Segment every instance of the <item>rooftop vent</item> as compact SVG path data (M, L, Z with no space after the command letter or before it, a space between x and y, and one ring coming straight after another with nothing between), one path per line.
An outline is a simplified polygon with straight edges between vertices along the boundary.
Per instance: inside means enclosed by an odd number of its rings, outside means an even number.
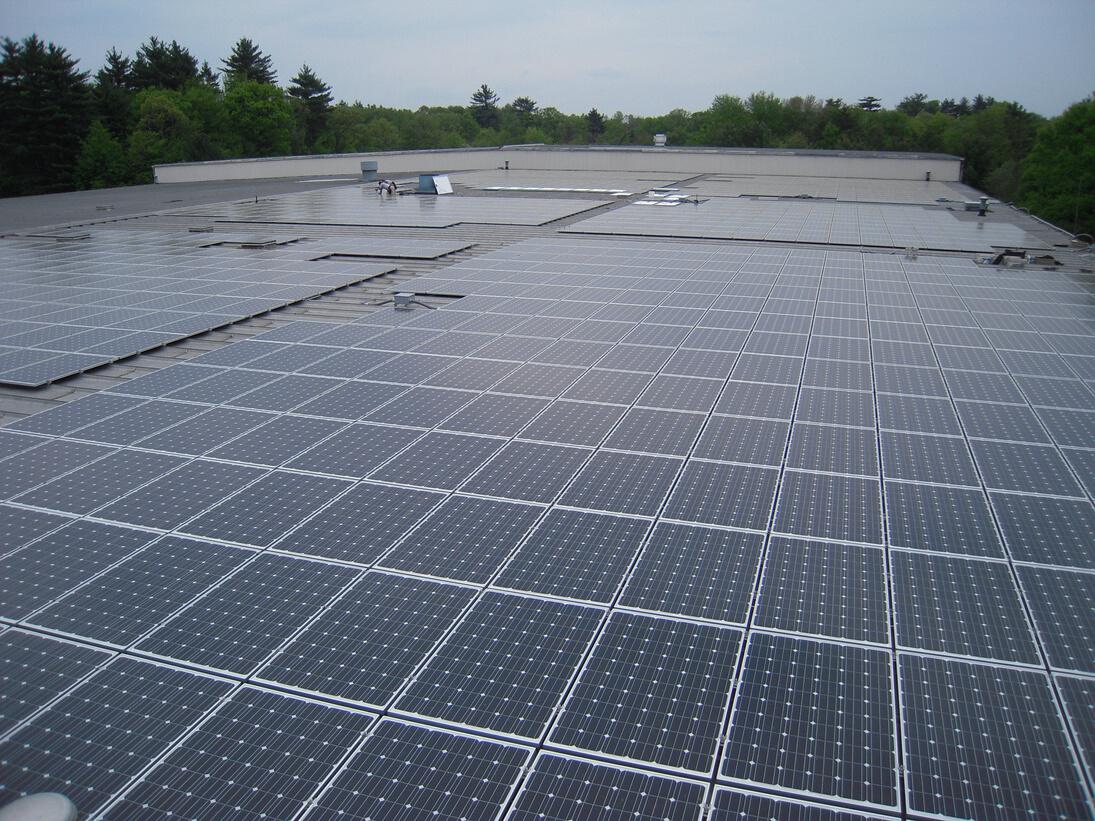
M653 143L655 147L665 147L667 142L667 138L666 134L662 133L656 133L653 138Z

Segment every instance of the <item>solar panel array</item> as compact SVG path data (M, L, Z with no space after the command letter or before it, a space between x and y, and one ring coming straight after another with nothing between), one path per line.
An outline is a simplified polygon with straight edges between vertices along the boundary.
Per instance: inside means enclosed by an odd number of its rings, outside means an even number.
M203 247L211 235L113 230L99 231L87 239L65 240L19 238L0 241L0 280L5 290L0 302L0 384L36 386L311 297L393 270L392 266L356 262L308 261L308 252L280 248L275 252L224 247Z
M471 294L439 311L382 311L349 324L300 321L23 420L0 431L0 611L5 677L0 693L0 796L60 788L91 815L288 818L689 818L1088 817L1095 733L1094 507L1095 355L1089 275L1026 270L1021 279L968 261L835 251L557 238L522 242L418 280L417 289Z
M977 201L980 192L956 182L827 177L799 177L780 175L707 175L703 179L689 182L679 187L683 193L722 197L755 196L797 197L802 196L856 202L923 204L934 204L938 201Z
M408 193L395 196L379 196L372 185L330 188L273 197L266 199L198 206L177 210L176 214L215 218L219 222L231 223L235 222L300 225L357 225L442 228L462 223L483 223L509 225L539 225L601 206L605 201L561 198L445 196L418 196Z
M994 247L1047 248L1046 243L1015 225L997 220L979 221L958 219L948 210L907 205L812 202L797 200L759 200L718 197L708 200L663 207L664 203L637 203L584 219L562 230L573 233L731 239L946 250L988 251Z

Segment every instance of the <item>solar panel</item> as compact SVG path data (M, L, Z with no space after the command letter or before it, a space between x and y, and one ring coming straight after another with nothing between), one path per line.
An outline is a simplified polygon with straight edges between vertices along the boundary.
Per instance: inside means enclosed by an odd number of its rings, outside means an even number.
M110 818L142 818L152 814L207 816L225 813L241 818L290 818L300 811L355 746L374 719L369 716L246 687L235 692L189 736L149 772L143 775L108 811ZM196 773L216 772L216 778L196 777Z
M0 304L0 311L16 311L29 319L21 331L4 337L5 353L0 356L0 383L37 386L254 315L385 273L392 267L358 263L335 270L300 257L283 261L267 274L246 265L254 253L238 249L199 247L186 233L121 229L114 227L62 248L53 240L17 238L6 241L0 249L9 296ZM110 304L135 306L109 310Z
M710 816L711 821L879 821L885 817L832 808L785 798L779 798L732 788L721 787L716 790Z
M284 534L303 518L320 507L327 501L350 487L349 482L282 471L275 471L268 474L188 523L182 529L188 534L258 546L267 546Z
M442 503L419 526L383 557L379 564L383 567L478 584L486 584L511 554L543 512L542 508L530 505L454 495Z
M649 527L645 520L569 510L553 510L542 521L508 563L495 582L495 586L587 601L609 603L612 599L636 554Z
M703 773L712 771L742 636L737 630L627 613L615 613L610 618L548 738L550 744L594 751L617 758L656 763L675 770Z
M907 647L1031 664L1040 662L1030 627L1024 616L1017 589L1007 565L1002 563L935 556L921 553L894 551L891 556L893 573L894 609L898 644Z
M223 697L232 686L221 681L128 658L118 658L25 724L0 745L0 764L5 774L0 782L0 791L5 803L23 795L57 790L71 797L85 813L94 813L171 745ZM102 743L101 728L112 727L111 744Z
M0 505L0 546L0 557L12 552L38 537L67 523L71 519L63 516L6 505Z
M354 486L338 499L337 504L327 506L297 526L276 544L278 550L366 565L371 564L383 554L426 514L444 498L441 494L413 489L362 483Z
M86 514L155 479L182 465L185 459L175 456L137 451L121 450L55 479L12 499L18 503L65 512Z
M0 734L7 734L45 705L81 681L109 659L108 652L18 630L6 630L0 636L0 644L5 662L5 670L0 680L4 684L0 689Z
M474 589L424 580L371 572L360 578L317 619L313 621L260 670L255 678L310 692L382 707L387 705L424 660L453 621L473 599Z
M788 534L877 544L882 542L879 484L877 479L793 471L787 471L783 477L773 530Z
M1095 575L1043 567L1017 566L1016 571L1024 597L1030 608L1039 639L1053 667L1064 670L1073 670L1088 673L1095 672L1095 614L1090 606L1095 592Z
M886 651L753 632L750 637L743 672L734 704L721 773L724 778L890 807L897 806L897 752L893 732L893 691L890 656Z
M657 456L606 451L598 451L587 463L561 497L560 503L577 507L640 515L653 515L657 512L679 469L682 460Z
M310 819L433 817L463 818L476 821L498 817L515 789L530 756L529 751L517 746L413 725L386 718L376 724L363 743L314 802L314 808L306 815Z
M882 551L873 548L773 537L769 546L764 572L758 595L754 622L756 626L856 641L889 643L885 563Z
M969 690L972 707L952 707L949 687L934 685L944 706L910 710L916 687L894 678L895 656L975 668L1041 682L1037 710L1064 718L1022 730L1040 770L1001 752L974 784L1034 782L1019 804L1041 794L1085 796L1084 772L1060 767L1069 742L1088 750L1092 510L1084 379L1093 379L1084 279L1028 268L1022 282L956 257L905 258L848 251L550 237L530 240L439 269L408 288L472 294L432 312L380 310L352 323L302 320L32 417L0 435L0 558L5 622L0 639L15 719L28 728L109 659L102 646L160 669L205 669L234 682L106 791L97 815L161 813L313 816L610 817L828 817L900 814L901 769L962 773L913 748L901 722L915 720L935 734L960 711L969 727L942 742L967 759L981 756L980 716L1007 716L993 690ZM135 334L154 314L124 292L102 304L65 307L67 317L108 314ZM153 296L157 306L219 308L230 297L202 292ZM907 812L927 816L946 793L927 775ZM8 318L0 337L52 338L22 316ZM1008 815L990 799L974 813L964 797L941 815ZM355 726L313 757L328 718ZM256 299L263 284L241 283L234 300ZM279 754L233 754L254 742ZM90 651L87 664L71 663L73 646ZM43 651L10 643L33 635Z
M472 607L415 678L411 685L393 705L400 714L429 716L457 724L487 729L518 738L539 738L543 733L604 615L600 609L520 596L487 593Z
M984 493L979 489L888 481L884 483L890 545L896 546L975 556L1003 558L1004 552Z
M111 526L106 524L79 519L5 556L0 562L0 616L12 619L24 618L58 595L68 591L136 551L154 539L156 534Z
M515 801L514 807L507 817L513 821L533 821L538 818L562 821L588 816L594 816L605 821L624 821L628 819L696 820L702 816L705 790L703 785L694 781L653 774L613 765L592 762L552 753L541 753L537 758Z
M356 577L357 571L327 564L280 556L260 554L170 619L137 644L140 651L213 669L244 674L250 673Z
M1077 765L1044 673L1000 666L989 666L948 659L901 654L900 665L907 799L910 810L947 816L988 817L1002 814L1081 817L1087 813L1086 799L1077 776Z

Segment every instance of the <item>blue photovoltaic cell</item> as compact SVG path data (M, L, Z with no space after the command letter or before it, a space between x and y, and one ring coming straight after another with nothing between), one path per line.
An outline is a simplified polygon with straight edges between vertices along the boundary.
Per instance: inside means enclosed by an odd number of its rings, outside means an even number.
M1003 493L990 493L990 499L1009 554L1013 560L1091 569L1095 569L1095 556L1091 550L1092 536L1095 532L1095 511L1089 501Z
M540 753L517 798L513 809L507 817L511 821L572 821L577 818L595 817L601 821L656 821L696 821L702 816L705 787L700 783L637 771L627 768L592 762L550 753Z
M15 498L18 503L66 512L86 514L183 464L185 460L180 457L137 451L122 450L51 481Z
M640 546L650 524L644 520L568 510L552 510L538 526L495 581L496 586L609 604Z
M735 699L721 773L725 778L888 806L897 805L896 745L894 737L891 656L885 651L752 632L741 680Z
M349 482L280 471L274 471L186 525L183 529L189 534L259 546L269 545L291 528L295 524L333 497L350 486Z
M140 819L155 815L197 817L231 816L239 819L292 818L321 786L374 720L371 715L338 709L251 688L243 688L221 705L219 709L126 793L124 800L112 807L107 816L113 819Z
M1089 770L1095 762L1095 679L1058 675L1053 677L1061 696L1065 715L1073 730L1082 759Z
M1024 566L1017 566L1016 570L1024 596L1031 610L1037 632L1052 666L1061 669L1095 673L1095 609L1092 605L1095 600L1095 574L1074 572L1060 569Z
M0 635L0 663L4 672L0 672L0 734L7 734L17 725L64 691L89 675L110 657L107 652L77 645L17 630L8 630Z
M880 493L878 479L787 471L784 475L778 502L773 531L804 536L878 544L882 543Z
M57 440L48 440L37 446L0 461L0 499L7 499L63 474L80 467L112 452L110 448L86 443Z
M552 743L699 773L711 772L742 639L738 630L627 613L613 613L548 739Z
M133 777L150 764L232 688L228 683L123 657L115 660L38 716L0 746L0 795L5 803L25 794L56 790L70 797L83 813L94 813ZM108 745L103 734L106 727L111 729Z
M772 537L767 556L754 619L757 626L859 641L886 643L889 638L884 554L875 548Z
M710 816L710 821L881 821L885 817L838 809L729 788L717 788Z
M665 522L656 525L620 597L620 606L735 623L744 623L752 597L763 541L762 535Z
M1080 818L1089 815L1084 788L1045 673L931 657L902 654L900 658L900 685L908 803L910 810L938 815L979 818L1019 817Z
M372 475L375 480L426 487L451 490L469 476L504 444L504 440L491 438L434 432L428 434Z
M494 500L454 496L436 508L427 519L396 547L384 556L380 563L383 567L484 585L503 563L543 512L543 508Z
M609 452L597 452L578 474L560 499L560 503L572 506L640 515L653 515L657 513L676 475L681 463L680 459L640 454Z
M1039 663L1039 656L1010 570L1005 563L961 559L908 551L893 551L891 557L893 580L893 607L899 645L932 651L1033 664Z
M306 816L312 821L339 821L350 818L375 819L443 818L482 821L497 818L515 788L531 753L524 748L384 719L377 724L361 746L316 801L317 806Z
M350 582L358 572L352 569L282 556L263 554L199 598L138 644L138 650L214 669L249 674L334 596Z
M385 552L434 506L444 498L442 494L419 490L363 483L354 486L333 504L321 510L275 544L279 550L363 564L371 564Z
M397 710L527 738L538 738L545 729L604 614L600 609L536 599L488 592L464 617L416 677L414 682L394 704Z
M0 563L0 615L14 619L25 617L42 606L134 552L156 538L156 534L111 526L90 521L78 520L5 557Z
M689 461L666 506L664 514L667 518L710 524L763 530L767 526L779 474L778 469L697 461Z
M29 620L35 625L123 647L138 639L253 555L245 550L175 537L167 537L134 555L48 607Z
M894 546L975 556L1004 558L1004 549L997 532L984 492L979 488L962 488L888 481L885 485L886 507L890 544Z
M447 628L473 598L474 589L374 572L365 575L260 670L258 678L308 691L384 707L431 650Z
M0 504L0 557L23 546L34 539L71 521L69 518L45 512L27 510L7 505Z

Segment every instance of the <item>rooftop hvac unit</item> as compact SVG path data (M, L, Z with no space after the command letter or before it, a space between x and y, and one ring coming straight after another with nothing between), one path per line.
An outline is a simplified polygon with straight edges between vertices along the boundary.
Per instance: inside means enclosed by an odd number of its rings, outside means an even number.
M653 138L653 143L655 147L665 147L667 142L667 138L666 134L662 133L656 133Z

